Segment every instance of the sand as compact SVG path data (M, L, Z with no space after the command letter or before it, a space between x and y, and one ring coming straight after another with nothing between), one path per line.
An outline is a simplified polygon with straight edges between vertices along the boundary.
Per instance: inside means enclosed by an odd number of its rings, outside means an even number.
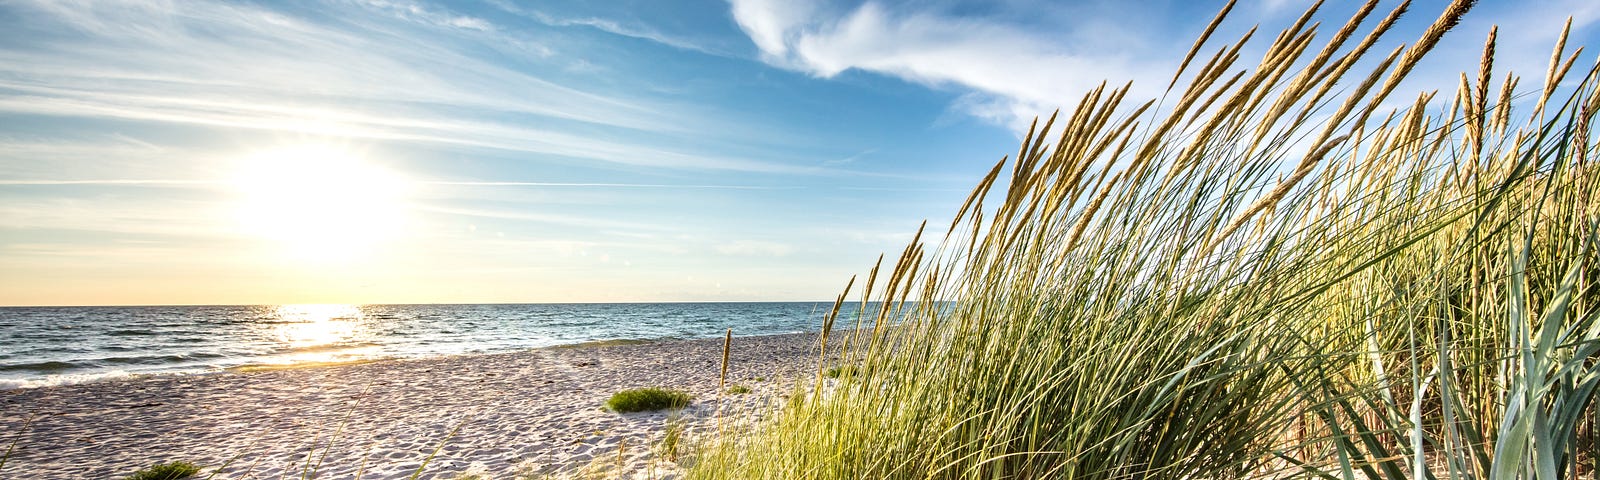
M722 339L542 349L508 354L475 355L264 371L153 377L0 392L0 450L18 438L15 449L0 470L0 478L79 479L119 478L152 463L183 460L205 465L202 477L227 464L214 478L243 479L299 478L320 461L314 478L408 479L432 452L439 450L419 478L456 478L469 473L488 479L559 478L678 478L681 468L659 448L670 421L683 422L686 444L715 439L719 412L717 391ZM728 425L760 418L795 387L794 380L815 367L815 334L734 338L728 381L751 388L753 393L721 397L721 422ZM675 415L664 412L620 414L603 411L600 405L616 390L650 386L677 388L695 395L694 404Z

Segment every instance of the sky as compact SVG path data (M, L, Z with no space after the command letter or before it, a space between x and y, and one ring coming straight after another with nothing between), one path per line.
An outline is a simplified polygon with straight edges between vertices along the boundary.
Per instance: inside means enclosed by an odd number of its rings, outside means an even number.
M600 2L385 0L0 0L0 305L774 301L831 300L852 275L868 272L880 253L901 250L925 218L938 231L993 162L1013 151L1033 117L1068 107L1098 83L1134 81L1133 98L1159 97L1178 62L1223 2L1170 0L982 1L623 0ZM1595 44L1600 4L1584 0L1485 0L1400 92L1437 88L1451 94L1460 71L1476 69L1487 27L1499 24L1500 64L1527 75L1523 88L1538 84L1562 21L1574 16L1573 45ZM1308 4L1297 0L1242 0L1217 35L1231 39L1259 22L1275 34ZM1414 39L1446 2L1417 1L1389 45ZM1356 6L1349 0L1330 0L1321 19L1336 27Z

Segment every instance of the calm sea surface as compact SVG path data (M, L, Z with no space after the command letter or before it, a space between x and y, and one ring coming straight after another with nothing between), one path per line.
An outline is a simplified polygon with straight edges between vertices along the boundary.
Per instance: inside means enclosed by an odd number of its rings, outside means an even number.
M141 374L175 374L217 372L232 367L500 352L601 340L716 337L731 327L736 335L764 335L819 330L829 303L792 303L557 304L460 305L338 305L110 307L0 307L0 390L81 382Z

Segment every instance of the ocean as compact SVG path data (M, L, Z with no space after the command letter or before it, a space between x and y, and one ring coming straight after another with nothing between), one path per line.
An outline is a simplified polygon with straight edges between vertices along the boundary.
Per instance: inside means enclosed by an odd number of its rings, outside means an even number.
M596 341L634 339L678 339L718 337L731 327L736 336L819 331L830 303L814 302L774 303L493 304L469 305L324 305L70 307L0 307L0 389L28 388L151 374L205 374L236 368L504 352Z

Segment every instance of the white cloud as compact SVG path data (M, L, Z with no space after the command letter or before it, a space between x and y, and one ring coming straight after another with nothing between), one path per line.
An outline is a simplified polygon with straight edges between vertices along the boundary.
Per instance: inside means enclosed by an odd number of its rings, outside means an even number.
M732 13L735 20L762 52L775 60L787 60L789 43L800 34L799 29L814 21L813 16L817 10L811 2L795 1L733 0L732 5Z
M1097 38L1108 29L1085 21L1050 32L1027 28L1002 19L958 16L935 11L896 9L873 1L851 8L776 0L732 0L732 13L737 23L761 51L767 63L828 78L852 69L878 73L937 88L950 87L971 92L954 106L974 116L1022 128L1036 115L1047 115L1051 110L1071 102L1107 78L1118 84L1152 70L1172 55L1157 56L1157 61L1136 60L1136 44L1125 48L1098 48L1110 42Z
M1033 118L1070 105L1103 80L1115 86L1134 79L1131 101L1157 97L1191 41L1187 35L1172 31L1173 24L1196 34L1210 16L1209 11L1196 18L1173 18L1196 9L1179 5L1163 7L1145 2L1084 2L1080 4L1002 4L992 16L947 12L948 2L902 2L870 0L852 6L839 0L799 1L773 0L730 0L733 18L769 64L829 79L850 70L876 73L958 93L951 109L1023 131ZM1457 71L1473 69L1489 24L1500 24L1500 55L1497 64L1525 75L1524 87L1542 75L1548 50L1567 14L1574 16L1574 43L1593 36L1592 25L1600 20L1600 3L1587 0L1553 0L1537 2L1486 2L1469 15L1396 94L1423 89L1453 90ZM1227 42L1257 21L1269 27L1243 50L1244 68L1280 28L1311 4L1310 0L1264 0L1240 3L1211 42ZM1414 5L1405 19L1408 26L1391 33L1380 51L1413 39L1438 15L1441 4ZM1354 6L1329 5L1318 13L1325 35L1343 22ZM1018 10L1027 8L1048 21L1029 23Z

